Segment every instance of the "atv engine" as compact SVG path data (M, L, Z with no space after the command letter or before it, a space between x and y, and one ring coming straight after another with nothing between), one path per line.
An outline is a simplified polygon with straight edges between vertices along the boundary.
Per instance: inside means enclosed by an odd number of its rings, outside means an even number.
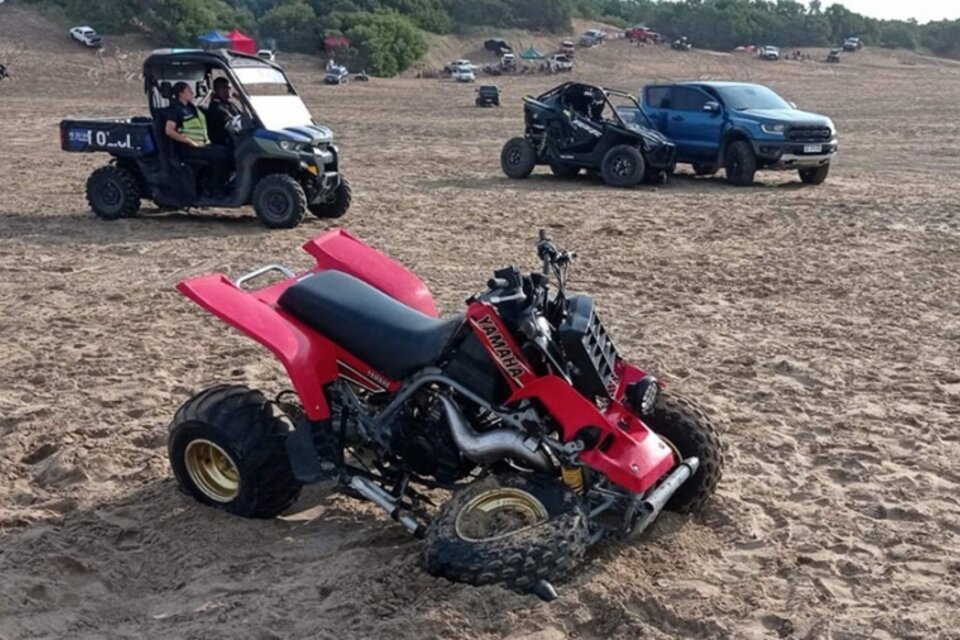
M427 392L413 400L393 426L393 435L392 446L394 453L402 457L410 469L418 475L435 478L438 482L446 484L455 482L471 472L475 464L462 456L450 433L450 429L443 416L439 402L433 392Z

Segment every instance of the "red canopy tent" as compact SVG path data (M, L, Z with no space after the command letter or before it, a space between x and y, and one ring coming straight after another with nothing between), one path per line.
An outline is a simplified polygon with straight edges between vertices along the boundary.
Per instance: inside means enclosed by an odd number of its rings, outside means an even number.
M238 29L233 29L227 36L231 42L230 48L233 50L245 53L256 54L257 49L255 40L244 34Z

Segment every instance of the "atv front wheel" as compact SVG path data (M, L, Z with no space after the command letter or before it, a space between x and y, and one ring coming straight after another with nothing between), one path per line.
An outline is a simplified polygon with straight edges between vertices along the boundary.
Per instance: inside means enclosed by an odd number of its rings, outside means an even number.
M717 428L702 410L689 399L660 391L651 414L644 418L644 422L654 431L673 445L683 460L695 455L699 460L699 467L696 473L684 482L666 504L666 509L678 512L698 512L713 495L722 476L724 456Z
M831 165L828 163L815 168L805 169L799 170L799 176L804 184L815 185L820 185L827 179Z
M454 495L428 527L421 558L424 568L431 574L474 585L501 584L521 592L527 591L540 580L559 580L570 574L583 559L587 543L587 519L579 498L557 479L529 474L514 473L490 476L471 484Z
M107 220L114 220L125 217L131 217L136 214L140 207L141 196L139 184L136 178L129 170L113 165L108 165L97 169L89 177L86 186L86 197L91 208L98 217Z
M563 179L570 179L578 175L580 171L580 167L570 164L556 161L550 163L550 168L554 176Z
M349 183L346 178L341 177L340 183L334 192L333 197L330 201L309 205L309 211L315 216L319 218L338 218L343 216L347 212L351 205L352 199L352 192Z
M634 187L643 180L646 168L644 159L638 148L627 145L619 145L610 149L605 155L601 164L601 173L605 183L611 186L622 187Z
M504 146L501 153L501 164L503 172L510 178L519 179L527 178L533 171L536 165L537 153L531 142L524 137L516 137L509 140Z
M254 190L252 201L257 216L266 227L273 228L293 228L299 225L304 218L307 207L307 199L302 186L290 175L277 173L265 176L258 182Z
M270 402L259 392L240 385L219 385L203 391L189 400L177 411L169 428L168 454L174 474L181 488L200 502L245 517L272 518L290 506L299 496L301 485L293 476L286 450L286 436L292 424L275 403Z
M730 184L738 186L750 186L754 183L754 179L757 168L757 160L752 147L749 142L742 140L735 140L728 145L725 155L725 168L727 180Z

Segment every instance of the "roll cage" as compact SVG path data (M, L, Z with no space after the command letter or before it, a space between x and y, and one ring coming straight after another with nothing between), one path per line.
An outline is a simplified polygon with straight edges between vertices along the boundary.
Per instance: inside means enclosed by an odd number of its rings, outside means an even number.
M595 119L599 119L591 112L590 105L593 96L602 94L604 99L603 106L608 107L615 117L619 126L629 129L629 124L639 123L649 128L655 128L643 112L639 103L634 96L624 91L576 82L566 82L536 97L537 102L548 104L555 103L559 106L570 106L581 115ZM630 110L635 112L635 119L633 123L628 123L624 120L620 109L610 100L611 96L629 101L632 106ZM587 94L592 97L588 100L584 99ZM597 113L604 111L602 106Z

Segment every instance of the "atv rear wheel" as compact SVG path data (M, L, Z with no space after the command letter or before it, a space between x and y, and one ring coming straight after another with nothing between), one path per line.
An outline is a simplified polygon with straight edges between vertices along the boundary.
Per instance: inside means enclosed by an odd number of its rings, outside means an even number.
M726 176L729 183L738 186L752 186L757 168L757 161L752 147L749 142L742 140L735 140L728 145L724 155Z
M799 176L804 184L815 185L820 185L826 180L829 174L830 164L828 163L815 168L805 169L799 170Z
M474 585L501 584L518 591L527 591L540 580L562 579L573 571L584 557L587 541L587 519L579 498L557 479L531 474L514 473L487 477L460 490L446 503L427 529L421 559L424 568L431 574Z
M519 179L527 178L533 171L536 165L537 153L531 142L524 137L516 137L509 140L504 146L501 153L501 164L503 172L510 178Z
M268 401L261 392L237 385L219 385L201 392L189 400L177 411L169 428L168 453L172 469L181 489L200 502L245 517L272 518L290 506L299 496L301 485L293 476L286 450L286 439L291 423L276 404Z
M113 165L108 165L96 169L89 178L86 184L86 197L91 208L98 217L107 220L113 220L121 218L134 216L140 208L141 193L137 179L129 170Z
M304 218L307 207L307 199L302 186L290 175L277 173L265 176L258 182L254 190L252 201L257 216L264 225L270 228L293 228L299 225Z
M605 155L601 164L601 173L605 183L612 186L621 187L632 187L638 184L643 180L646 170L644 158L637 148L629 145L619 145L610 149Z
M699 467L696 473L681 486L666 504L666 509L679 512L698 512L713 495L721 478L724 464L724 455L717 428L702 410L689 399L661 391L658 396L651 415L644 418L644 422L659 435L670 442L678 451L681 458L696 456L699 460Z
M554 161L550 163L550 168L554 176L563 179L570 179L577 176L580 171L580 167L566 163Z
M696 163L692 165L694 172L697 176L708 176L716 174L720 168L718 166L710 164L702 164Z
M346 178L341 177L340 183L334 192L333 197L330 201L309 205L309 211L315 216L319 218L338 218L343 216L350 208L352 201L352 190Z

